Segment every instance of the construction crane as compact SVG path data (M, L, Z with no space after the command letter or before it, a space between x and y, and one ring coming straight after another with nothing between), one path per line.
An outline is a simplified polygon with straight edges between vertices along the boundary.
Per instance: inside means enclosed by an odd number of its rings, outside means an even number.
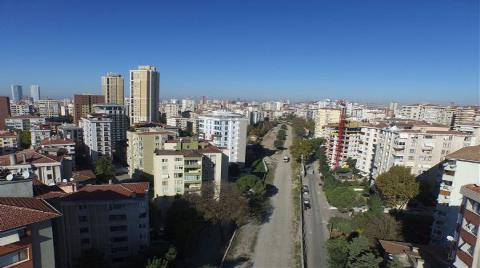
M335 168L338 168L340 164L341 157L343 150L343 146L345 135L345 126L346 108L345 101L341 100L337 102L340 107L340 115L338 129L338 133L337 144L335 152L335 159L334 157L335 163Z

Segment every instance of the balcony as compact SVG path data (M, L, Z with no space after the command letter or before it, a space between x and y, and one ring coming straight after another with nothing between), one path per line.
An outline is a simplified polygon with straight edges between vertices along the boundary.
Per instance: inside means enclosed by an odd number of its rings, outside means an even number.
M455 171L457 166L455 166L457 165L453 163L449 163L447 162L443 164L444 170L449 171Z
M393 145L393 149L396 150L404 150L405 148L405 144L403 143L394 143Z

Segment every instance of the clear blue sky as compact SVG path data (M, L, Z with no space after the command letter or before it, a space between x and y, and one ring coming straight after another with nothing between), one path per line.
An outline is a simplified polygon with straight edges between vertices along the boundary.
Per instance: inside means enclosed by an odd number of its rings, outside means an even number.
M118 72L128 77L128 70L142 64L156 65L161 73L161 97L212 96L227 97L292 99L347 98L356 100L376 102L395 100L402 102L423 101L438 102L479 103L479 0L461 0L295 1L171 1L90 1L0 0L0 95L10 94L9 86L13 83L22 84L25 88L34 83L41 85L43 96L59 97L70 96L75 92L100 92L100 76L109 71Z

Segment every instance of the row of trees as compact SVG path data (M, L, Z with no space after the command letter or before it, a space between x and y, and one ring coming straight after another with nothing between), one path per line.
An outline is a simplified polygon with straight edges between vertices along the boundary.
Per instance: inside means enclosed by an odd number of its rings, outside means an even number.
M280 149L282 149L284 145L286 138L286 134L287 126L284 124L282 124L281 129L277 132L276 139L274 142L274 144L275 148Z
M276 121L269 121L267 117L265 121L263 121L259 122L253 125L249 125L247 129L248 136L253 136L262 137L269 131L278 124L277 123Z

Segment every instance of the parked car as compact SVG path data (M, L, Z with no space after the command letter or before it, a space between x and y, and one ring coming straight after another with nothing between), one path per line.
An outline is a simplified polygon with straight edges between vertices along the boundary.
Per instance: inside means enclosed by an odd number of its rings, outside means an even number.
M309 193L309 189L307 185L303 185L302 188L302 192L305 193Z
M303 203L304 209L308 209L311 208L310 200L308 198L304 198Z
M289 163L290 158L288 156L284 156L283 161L287 163L288 161Z

